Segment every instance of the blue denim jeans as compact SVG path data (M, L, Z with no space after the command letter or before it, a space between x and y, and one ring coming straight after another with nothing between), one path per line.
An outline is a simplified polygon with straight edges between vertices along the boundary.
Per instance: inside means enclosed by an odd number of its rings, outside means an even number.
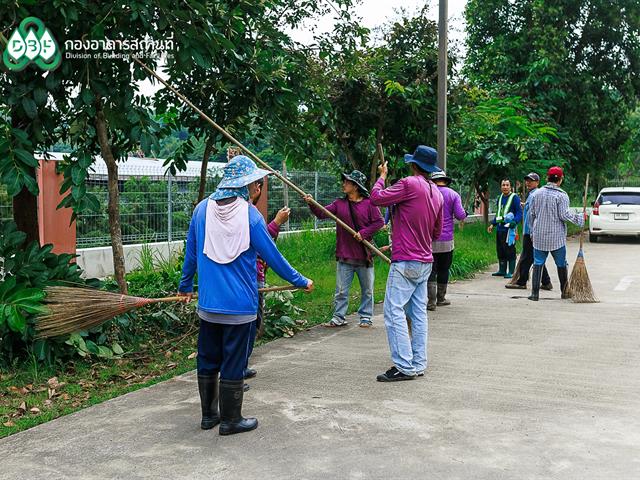
M385 323L392 361L398 370L407 375L415 375L425 370L427 366L427 351L428 321L426 305L427 301L427 281L432 269L432 264L413 261L392 262L389 273L387 282L384 306L384 315ZM407 314L411 320L411 337L409 334L407 322Z
M557 267L566 267L568 264L566 260L566 245L560 248L551 252L534 249L534 265L540 266L545 264L547 258L549 253L553 256L555 263Z
M337 324L343 324L347 313L350 288L355 274L357 275L360 283L361 291L361 302L358 312L360 320L371 321L373 313L374 301L373 293L374 281L374 267L369 267L352 265L341 262L337 262L336 279L336 287L334 299L334 311L332 321Z

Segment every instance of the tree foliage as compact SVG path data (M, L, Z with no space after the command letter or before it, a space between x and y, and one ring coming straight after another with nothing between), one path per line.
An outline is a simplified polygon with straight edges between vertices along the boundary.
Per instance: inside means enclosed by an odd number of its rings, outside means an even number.
M587 171L597 172L620 161L624 144L630 133L626 119L629 112L636 107L640 90L640 4L634 0L564 0L557 2L538 0L511 1L507 0L469 0L466 11L468 34L468 55L466 72L470 80L484 88L522 97L531 101L550 116L564 135L571 150L568 159L573 173L578 176Z

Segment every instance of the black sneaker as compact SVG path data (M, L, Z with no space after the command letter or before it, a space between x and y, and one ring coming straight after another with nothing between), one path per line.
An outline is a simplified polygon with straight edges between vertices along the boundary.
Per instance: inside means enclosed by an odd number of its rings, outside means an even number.
M390 382L406 380L413 380L417 377L415 375L411 376L405 374L401 372L394 366L388 370L384 373L377 376L377 381L384 382Z
M254 377L257 375L257 371L255 369L247 368L246 368L244 372L244 379L249 379Z

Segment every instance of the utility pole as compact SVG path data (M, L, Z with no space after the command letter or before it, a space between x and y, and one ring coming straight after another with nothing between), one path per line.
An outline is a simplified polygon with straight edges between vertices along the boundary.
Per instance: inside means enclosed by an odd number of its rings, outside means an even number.
M438 26L439 32L438 74L438 98L437 121L437 139L438 163L440 168L445 170L447 162L447 82L448 60L448 0L439 0L439 22Z

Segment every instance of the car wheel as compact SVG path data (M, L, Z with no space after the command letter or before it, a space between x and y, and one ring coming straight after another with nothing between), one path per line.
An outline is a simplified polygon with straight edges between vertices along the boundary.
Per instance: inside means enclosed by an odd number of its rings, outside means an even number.
M598 243L599 239L599 237L598 236L593 234L590 231L589 236L589 241L592 243Z

